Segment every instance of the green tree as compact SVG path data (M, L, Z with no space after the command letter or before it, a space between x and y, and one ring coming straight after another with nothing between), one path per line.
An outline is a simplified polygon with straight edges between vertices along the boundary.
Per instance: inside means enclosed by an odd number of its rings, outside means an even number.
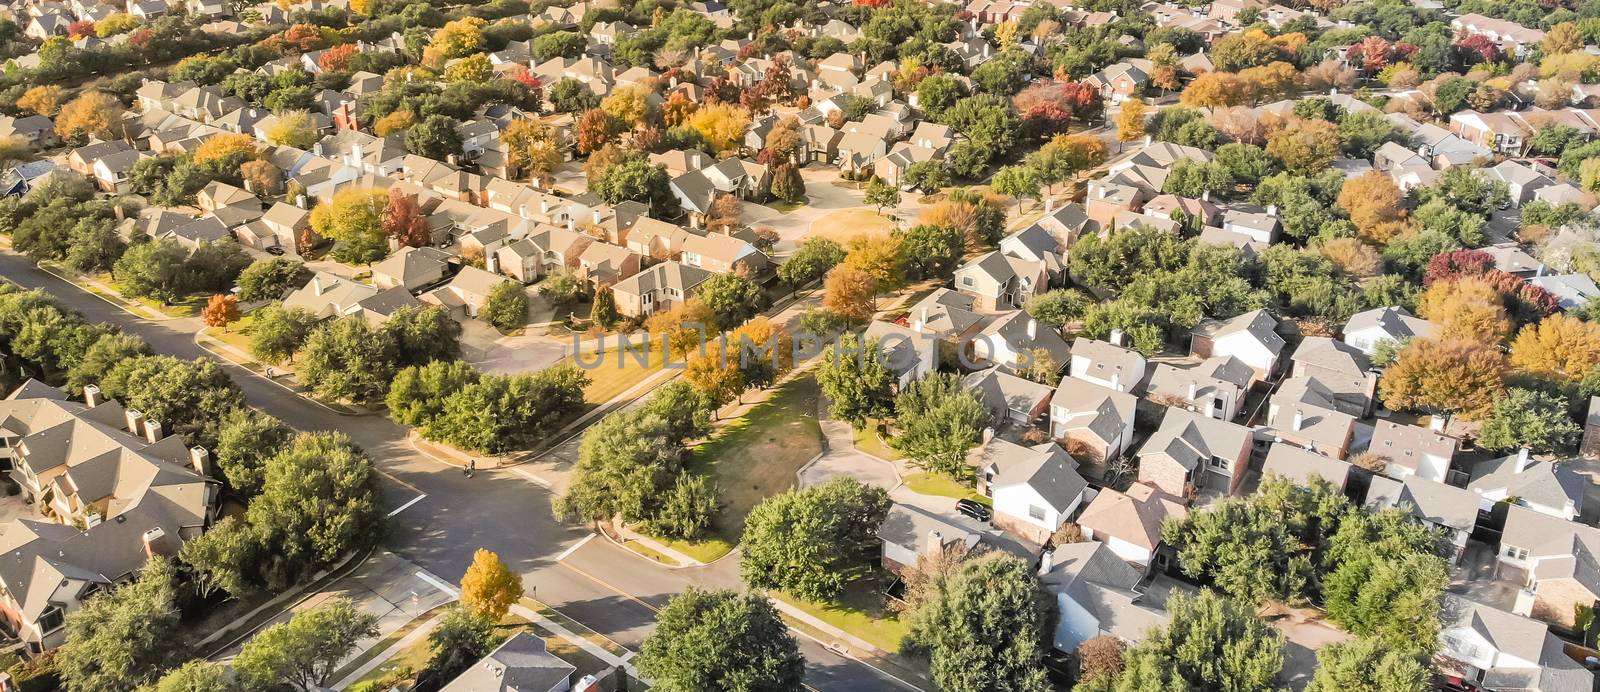
M386 405L395 420L405 425L425 429L444 412L445 403L455 394L465 387L478 381L480 374L476 368L466 362L457 360L434 360L423 365L404 368L397 373L386 397Z
M901 432L892 441L893 446L904 454L918 467L958 477L966 471L966 456L969 449L980 442L983 430L989 423L989 412L975 392L965 386L958 375L945 373L931 373L903 387L895 401L897 415L896 422Z
M492 454L528 449L550 434L583 407L583 391L589 380L576 367L564 366L549 368L530 375L486 376L466 385L446 399L442 410L423 431L430 439L441 440L462 448Z
M81 392L85 386L99 383L122 361L136 357L150 355L149 346L140 338L120 332L114 332L100 337L90 345L81 358L69 365L67 379L67 388L73 392Z
M280 302L258 308L252 315L249 345L252 355L261 360L271 363L279 363L291 358L304 344L319 321L315 315L301 308L284 308Z
M395 340L388 332L372 328L361 316L339 318L315 328L307 338L301 351L302 362L298 370L299 377L317 396L336 401L346 400L360 402L376 401L382 398L397 369L398 355Z
M455 120L445 115L435 114L427 117L406 131L405 138L406 152L444 162L452 156L460 156L462 152L462 140Z
M72 692L129 692L159 679L164 672L176 664L182 651L181 623L177 603L178 591L175 568L168 559L157 556L148 561L134 580L88 599L80 609L67 616L65 641L57 652L56 668L66 689Z
M228 485L246 499L259 493L265 478L267 461L288 445L294 431L276 418L242 406L230 412L220 425L214 457L217 465Z
M118 234L113 224L103 219L90 218L81 220L74 228L71 237L71 245L65 257L66 266L76 271L91 273L111 270L127 249L127 245Z
M776 588L809 600L832 599L871 562L880 542L875 533L887 514L891 503L884 489L867 485L849 477L838 477L820 486L787 492L767 498L749 512L741 542L741 569L745 582L754 588Z
M104 396L120 401L125 407L137 409L145 414L147 421L160 421L166 433L186 436L189 443L210 448L215 446L220 423L228 413L244 404L243 395L217 361L205 358L185 361L167 356L143 356L124 360L109 372L100 385Z
M370 459L342 433L301 433L287 448L268 461L262 493L247 507L246 520L264 545L271 547L264 573L268 585L280 588L338 559L341 555L379 540L383 532L383 517L377 485L377 473Z
M670 180L664 167L651 164L643 158L629 158L606 169L589 189L609 203L615 204L629 200L646 204L650 209L650 215L658 217L669 217L678 210L678 204L670 189Z
M620 317L616 304L614 293L610 288L605 288L596 292L591 312L591 320L605 329L609 330L616 324Z
M583 438L568 491L554 502L556 515L592 521L608 521L617 515L630 522L650 519L655 516L668 488L682 468L681 440L673 436L673 428L666 419L648 410L625 410L608 415L589 428Z
M920 224L907 230L901 235L902 241L901 250L909 264L922 278L947 278L963 256L966 241L960 231L953 228L928 224Z
M755 315L765 306L766 297L755 283L734 273L721 273L713 275L702 284L695 297L712 313L712 323L708 326L719 331L727 331L733 329Z
M311 273L302 262L280 257L275 257L255 261L238 275L238 299L245 302L268 300L280 300L290 291L304 285L311 278Z
M298 613L288 621L270 626L248 641L233 662L233 666L245 681L261 688L271 688L285 683L302 692L326 687L339 665L361 640L377 636L377 617L360 609L348 599L339 596L315 608Z
M583 279L572 273L564 271L558 271L550 274L539 284L539 291L557 312L569 308L581 299L586 289L586 284Z
M690 540L697 539L709 529L718 506L717 491L706 476L688 473L679 475L655 516L649 522L649 531L660 537Z
M520 328L526 324L528 303L526 294L522 286L510 281L505 281L496 285L491 291L480 312L480 318L502 331L507 332Z
M800 688L805 664L797 645L772 603L764 596L723 591L707 591L693 586L672 598L658 615L656 627L643 643L637 661L639 672L652 680L652 688L664 692L776 692Z
M878 214L882 214L883 208L897 206L900 201L900 194L898 189L874 176L867 184L865 189L864 204L876 206Z
M846 252L840 244L828 238L812 237L800 243L792 254L777 270L779 278L792 287L804 286L823 277L830 270L844 260Z
M1415 654L1431 654L1436 645L1439 627L1439 598L1450 581L1444 560L1435 555L1415 552L1393 558L1367 551L1343 561L1323 582L1324 599L1331 619L1355 635L1376 638L1390 650L1411 652Z
M255 585L263 547L250 527L237 516L224 517L203 534L184 542L179 556L192 572L200 593L205 596L221 591L236 597L247 594Z
M991 182L994 191L1003 195L1018 198L1020 208L1020 199L1026 197L1039 197L1041 183L1037 170L1029 166L1020 164L1003 167L996 171Z
M130 246L114 266L114 273L121 281L123 293L133 297L153 297L165 303L175 302L186 294L185 267L189 254L176 240L167 238Z
M1480 432L1479 445L1487 449L1505 451L1527 448L1534 453L1544 454L1549 453L1563 454L1574 450L1582 430L1569 413L1566 402L1561 398L1543 391L1514 387L1508 389L1494 400Z
M427 636L431 651L426 670L431 679L440 682L452 680L492 651L495 639L495 622L475 614L471 610L459 605L449 609L441 618L438 624Z
M822 392L829 399L831 416L850 422L858 430L864 428L869 418L881 418L887 414L892 400L892 378L883 360L877 339L864 340L858 335L848 333L840 337L834 347L824 354L816 376Z
M1329 645L1318 650L1316 672L1307 688L1307 692L1343 692L1351 690L1372 690L1376 692L1425 692L1432 689L1433 672L1414 656L1393 650L1373 639L1359 638Z
M164 675L154 687L154 692L232 692L236 688L225 667L221 665L202 660L193 660Z
M1058 330L1069 322L1082 319L1091 300L1081 292L1073 289L1055 289L1030 297L1024 305L1024 310L1041 324Z
M464 328L441 306L407 306L396 310L381 329L394 340L399 358L397 364L402 367L425 364L437 360L457 360L460 354L460 338Z
M931 659L932 676L939 689L951 692L981 692L985 690L1013 690L1019 692L1044 692L1051 689L1042 664L1042 642L1046 640L1047 600L1030 566L1013 556L995 553L969 560L934 589L933 596L914 613L907 642L913 650L925 653Z
M929 160L914 163L908 167L902 175L902 184L929 194L935 193L952 183L952 178L949 169L941 160Z
M791 163L783 163L772 167L772 180L770 188L773 195L783 202L794 204L801 204L807 202L806 188L804 180L798 169Z
M1283 636L1256 617L1252 607L1240 605L1206 589L1197 596L1175 595L1168 603L1169 622L1166 627L1155 630L1125 653L1125 669L1104 689L1119 692L1179 689L1202 690L1255 690L1272 689L1283 666Z

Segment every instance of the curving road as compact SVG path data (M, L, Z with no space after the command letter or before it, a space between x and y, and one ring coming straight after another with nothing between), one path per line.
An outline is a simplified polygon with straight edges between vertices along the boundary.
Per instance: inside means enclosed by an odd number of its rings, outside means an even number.
M383 415L347 416L336 414L240 366L215 357L194 342L203 325L197 317L154 321L140 319L88 292L35 267L29 258L3 251L0 255L0 275L26 288L41 288L91 321L115 325L146 340L157 352L182 358L212 358L222 363L253 405L301 430L337 430L347 434L374 458L383 476L384 501L395 511L387 544L393 551L444 579L459 581L477 547L489 548L522 574L528 594L635 652L654 623L654 609L691 584L734 588L739 586L738 565L730 558L708 567L676 570L664 568L603 539L584 540L593 533L555 521L550 511L550 493L521 474L506 470L482 470L470 479L445 462L418 451L408 442L408 431ZM807 659L806 684L823 692L864 692L905 689L875 669L833 652L801 636L801 649Z

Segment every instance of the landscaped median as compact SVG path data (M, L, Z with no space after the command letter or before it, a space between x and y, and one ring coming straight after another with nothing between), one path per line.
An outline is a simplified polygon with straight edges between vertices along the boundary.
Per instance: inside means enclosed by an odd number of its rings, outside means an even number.
M74 271L52 261L42 261L37 264L44 271L73 284L113 304L138 317L157 320L195 316L204 306L210 294L196 294L170 305L147 298L130 298L124 295L121 286L107 274L89 275Z

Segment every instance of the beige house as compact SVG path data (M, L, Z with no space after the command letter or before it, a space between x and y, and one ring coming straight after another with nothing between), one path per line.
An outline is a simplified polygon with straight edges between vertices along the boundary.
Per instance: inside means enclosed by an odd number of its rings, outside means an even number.
M955 271L956 290L973 298L976 306L980 310L993 312L1020 308L1027 299L1048 289L1048 263L1028 260L998 251L992 251L970 261Z
M484 304L495 287L506 282L504 278L476 267L466 266L461 269L449 282L421 296L421 302L442 306L457 316L477 317Z
M1147 440L1138 453L1140 482L1147 483L1166 493L1190 498L1196 490L1203 488L1229 493L1236 492L1245 477L1251 450L1252 434L1250 428L1177 408L1168 408L1156 433Z
M404 247L372 267L372 283L379 288L403 287L409 291L415 292L444 280L449 266L450 255L444 251L428 247Z
M619 314L631 317L646 317L657 312L671 309L691 296L711 276L710 272L676 262L669 261L651 267L621 281L612 287Z

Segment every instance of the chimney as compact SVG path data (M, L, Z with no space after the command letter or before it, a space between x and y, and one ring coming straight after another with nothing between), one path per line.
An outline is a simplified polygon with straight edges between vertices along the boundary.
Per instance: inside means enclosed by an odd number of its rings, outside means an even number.
M1122 346L1123 332L1119 329L1112 329L1108 339L1111 344L1118 346Z
M1292 431L1299 431L1303 428L1304 419L1303 412L1297 409L1294 414L1291 426Z
M165 531L160 527L152 527L144 532L142 536L143 546L148 558L158 555L169 555L171 551L167 544Z
M1188 387L1188 394L1187 398L1192 401L1196 398L1198 393L1198 386L1196 381L1191 380Z
M919 315L912 325L912 329L919 332L924 331L927 319L927 308L924 307L919 310Z
M144 426L145 436L148 442L152 444L158 442L163 436L163 427L160 421L154 420L146 420Z
M126 218L126 212L124 208L120 203L113 206L113 212L116 220L120 222Z
M312 284L314 295L322 296L326 289L326 288L323 284L321 276L317 275L313 276Z
M1209 189L1207 189L1202 192L1201 199L1203 201L1209 201L1210 195L1211 193Z
M1037 319L1030 318L1027 325L1027 334L1029 339L1032 340L1037 339Z
M1531 462L1530 450L1526 447L1519 449L1515 465L1515 473L1519 474L1525 471Z
M1266 215L1273 217L1277 217L1277 207L1274 205L1268 205L1266 208Z
M1430 418L1429 429L1435 432L1443 433L1448 424L1448 418L1443 415L1435 415Z
M1151 145L1152 141L1152 137L1149 135L1145 135L1143 146L1147 147Z
M597 225L601 223L601 211L598 209L594 209L592 212L592 222Z
M569 216L566 220L566 226L569 231L575 230L575 222L573 218Z
M486 252L485 261L486 270L492 273L499 273L499 264L497 252Z
M992 427L985 427L982 433L982 440L986 443L994 437L995 433L995 429Z
M208 476L210 475L210 458L208 450L199 446L190 448L190 458L191 464L196 472Z
M1545 263L1540 263L1536 270L1536 278L1544 276L1546 269Z
M1116 391L1122 391L1120 376L1120 365L1116 370L1112 372L1110 380L1110 388Z
M361 144L359 142L351 144L350 160L349 165L360 167L363 159L363 152Z
M1208 397L1207 399L1205 413L1206 417L1211 418L1216 418L1218 414L1215 397Z
M307 205L307 198L305 194L300 194L296 196L296 204L299 208L304 209L308 208Z
M319 156L325 156L326 152L326 147L323 142L319 141L314 144L314 148L313 153Z
M943 537L940 531L935 530L931 530L926 534L924 544L922 547L922 554L936 554L943 546Z
M143 413L135 409L130 408L125 410L125 419L127 430L130 434L139 435L141 431L141 427L144 417Z
M540 206L541 211L541 215L548 216L550 205L548 199L541 199Z
M1038 576L1043 577L1047 575L1053 566L1053 550L1046 550L1041 555L1038 570Z
M86 406L92 408L98 405L101 400L101 391L96 385L90 384L83 387L83 392Z

